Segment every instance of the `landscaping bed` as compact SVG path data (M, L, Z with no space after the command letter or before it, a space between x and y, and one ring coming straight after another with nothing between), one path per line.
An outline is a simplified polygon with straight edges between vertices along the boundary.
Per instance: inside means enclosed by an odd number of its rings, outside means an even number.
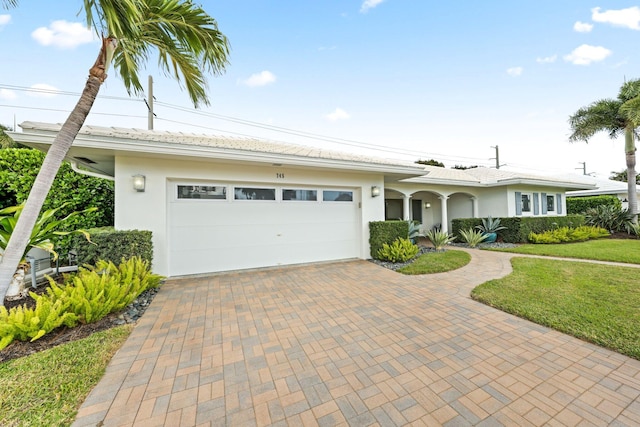
M158 288L152 288L143 292L125 309L119 312L109 314L97 322L86 324L80 324L74 328L62 327L56 329L33 342L25 341L15 341L0 352L0 363L10 360L26 356L69 342L87 337L96 332L108 329L119 325L136 322L146 310L158 291ZM16 301L5 301L5 306L8 310L13 307L25 304L30 308L36 304L30 296L24 299ZM32 290L40 295L46 292L48 285L44 285Z

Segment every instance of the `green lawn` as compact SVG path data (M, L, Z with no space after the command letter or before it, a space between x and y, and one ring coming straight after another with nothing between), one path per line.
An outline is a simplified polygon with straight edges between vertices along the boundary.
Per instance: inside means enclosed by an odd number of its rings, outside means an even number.
M560 244L526 244L513 248L495 248L489 249L499 251L538 255L551 256L621 262L626 263L640 264L640 239L598 239L584 242Z
M419 257L412 263L404 267L397 271L404 274L413 275L439 273L454 270L460 268L468 264L472 257L466 252L458 250L447 250L443 252L429 252L424 254Z
M574 262L521 257L512 259L513 273L502 279L489 281L472 290L472 298L502 310L635 358L640 360L640 287L638 281L640 270L636 268L607 266ZM573 245L555 245L564 247Z
M0 426L67 426L72 424L78 409L88 394L101 378L111 358L124 342L132 330L133 325L124 325L96 333L87 338L66 344L26 357L0 364Z

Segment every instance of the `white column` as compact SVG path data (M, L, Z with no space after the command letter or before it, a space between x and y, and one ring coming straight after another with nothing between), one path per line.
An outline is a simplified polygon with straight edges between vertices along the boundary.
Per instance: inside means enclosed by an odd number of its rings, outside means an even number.
M407 195L403 195L403 218L408 221L410 218L410 197Z
M478 218L479 217L478 198L476 197L471 197L472 202L473 206L472 208L473 210L473 216L474 218Z
M448 216L447 201L449 197L447 196L440 196L441 204L441 231L448 233Z

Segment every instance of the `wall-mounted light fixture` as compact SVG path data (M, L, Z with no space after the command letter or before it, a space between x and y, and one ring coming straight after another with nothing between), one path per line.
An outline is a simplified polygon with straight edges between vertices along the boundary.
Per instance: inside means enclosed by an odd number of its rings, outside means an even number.
M376 186L372 186L371 189L371 196L373 197L377 197L379 196L381 192L380 187Z
M144 192L145 190L145 182L146 180L144 175L139 174L132 176L133 180L133 189L138 192Z
M429 202L425 202L424 204L424 208L427 209L429 209L431 207L431 203Z

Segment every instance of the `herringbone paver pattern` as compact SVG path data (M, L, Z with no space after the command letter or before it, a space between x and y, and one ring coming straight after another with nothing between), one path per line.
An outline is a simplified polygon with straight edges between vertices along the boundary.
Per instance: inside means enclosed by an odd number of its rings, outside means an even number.
M106 373L80 409L74 426L255 426L278 425L301 426L368 425L485 426L632 426L640 424L640 362L476 303L467 296L475 285L510 273L510 255L473 251L473 263L455 272L418 277L403 276L365 261L324 264L232 273L169 281L161 290L119 353L114 357Z

